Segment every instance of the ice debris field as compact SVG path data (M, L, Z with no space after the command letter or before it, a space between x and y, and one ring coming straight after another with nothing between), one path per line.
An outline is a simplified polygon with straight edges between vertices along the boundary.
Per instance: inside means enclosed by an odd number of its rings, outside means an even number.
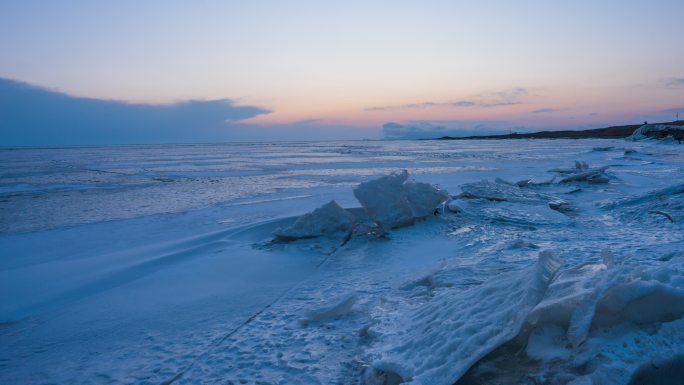
M195 145L123 146L0 150L0 384L431 384L682 384L684 380L684 149L675 143L634 137L639 140L408 141Z

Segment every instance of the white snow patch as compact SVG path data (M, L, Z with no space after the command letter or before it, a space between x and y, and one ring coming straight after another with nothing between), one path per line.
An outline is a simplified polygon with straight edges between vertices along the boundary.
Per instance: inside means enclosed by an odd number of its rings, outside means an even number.
M543 360L564 357L569 345L572 349L572 358L566 364L570 369L589 365L589 373L579 378L591 384L614 383L626 383L637 368L649 357L665 357L684 352L684 346L680 346L676 351L653 349L653 345L667 348L676 341L682 341L684 316L684 264L681 258L674 258L668 261L658 262L652 267L616 265L611 252L604 250L602 264L588 264L562 272L549 287L546 298L531 312L528 322L537 326L528 339L527 355L533 358ZM669 343L663 343L663 333L676 335L676 339ZM563 338L558 333L559 329L566 332Z
M350 313L358 299L357 293L351 293L336 300L311 310L306 313L305 318L300 321L304 326L310 322L318 322L343 316Z

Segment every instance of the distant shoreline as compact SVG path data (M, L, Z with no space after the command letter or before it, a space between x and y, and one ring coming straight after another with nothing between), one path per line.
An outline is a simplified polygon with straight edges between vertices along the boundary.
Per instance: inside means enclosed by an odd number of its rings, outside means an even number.
M582 130L545 131L530 133L518 133L494 135L469 136L461 137L445 136L431 140L467 140L490 139L586 139L590 138L611 139L617 139L629 137L634 131L643 124L632 124L634 125L613 126L602 128ZM684 120L676 121L656 124L684 126Z

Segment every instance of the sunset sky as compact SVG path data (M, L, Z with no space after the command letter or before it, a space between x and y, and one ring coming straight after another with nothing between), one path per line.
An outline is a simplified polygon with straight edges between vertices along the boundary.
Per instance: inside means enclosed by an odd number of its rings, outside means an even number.
M204 128L190 124L176 127L177 136L151 136L143 141L251 140L381 138L385 122L409 125L419 121L452 129L531 129L585 128L650 120L673 120L679 108L684 113L684 0L627 1L338 1L61 1L5 0L0 3L0 77L11 84L0 89L0 129L11 133L0 144L33 144L141 141L140 137L126 135L125 126L114 140L106 135L81 137L77 130L64 127L70 137L54 142L43 128L32 133L32 124L9 112L22 110L12 93L21 87L69 95L76 101L102 99L149 105L184 105L188 101L225 101L228 108L249 107L253 113L235 117L228 112L221 128L204 136L192 136ZM38 115L50 108L38 104L25 110ZM70 121L57 119L53 131ZM33 96L24 98L30 106Z

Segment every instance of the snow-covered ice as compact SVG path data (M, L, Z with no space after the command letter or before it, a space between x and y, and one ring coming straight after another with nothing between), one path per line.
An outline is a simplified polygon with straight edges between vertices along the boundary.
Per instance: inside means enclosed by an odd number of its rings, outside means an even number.
M356 216L351 212L340 207L335 201L331 201L310 213L305 214L300 217L291 225L285 228L279 228L273 233L276 241L288 241L325 236L349 239L357 227L379 227L382 231L412 224L419 220L436 214L435 210L448 199L448 194L426 183L418 183L408 180L408 173L405 169L401 171L369 181L361 183L354 189L354 194L362 206L363 214ZM367 234L368 230L360 233Z
M279 228L273 233L277 240L286 241L324 236L345 238L349 236L356 221L356 217L351 213L341 207L333 200L309 213L300 217L290 226L283 228Z
M393 373L405 383L444 385L453 384L476 362L492 350L518 334L528 314L543 297L549 283L563 262L548 251L543 251L533 266L522 271L509 273L464 292L456 291L445 291L414 311L408 310L390 323L386 330L379 328L382 340L377 351L371 351L373 370L378 371L375 376L386 376L386 372Z
M628 139L636 141L639 140L643 140L651 138L664 138L669 136L672 140L672 132L682 132L682 127L680 126L664 124L644 124L632 133Z
M137 384L390 384L402 381L418 384L625 384L677 375L684 353L684 151L676 142L605 140L503 140L499 141L418 141L130 146L0 149L0 383Z
M409 174L405 169L386 176L359 184L354 190L354 195L359 201L369 217L386 229L390 229L413 224L416 220L431 216L437 207L448 199L448 194L427 183L421 183L408 180Z

